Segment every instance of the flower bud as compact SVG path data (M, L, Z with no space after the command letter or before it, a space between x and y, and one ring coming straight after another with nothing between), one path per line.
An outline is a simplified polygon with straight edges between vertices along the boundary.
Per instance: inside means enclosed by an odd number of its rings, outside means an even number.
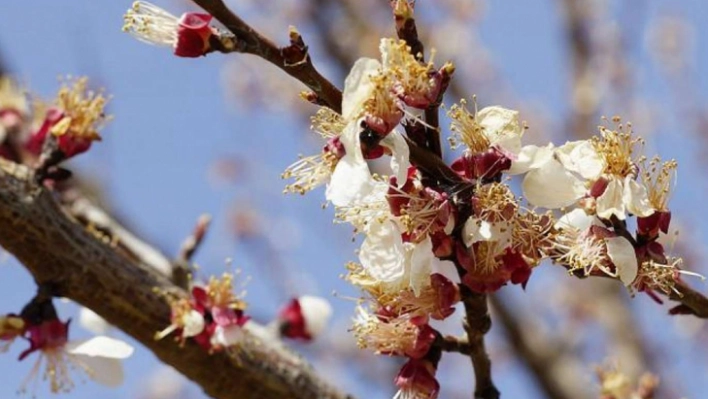
M400 370L394 381L399 390L395 398L437 399L440 387L434 375L436 370L434 366L428 361L410 359Z
M323 298L311 296L300 296L302 297L292 299L288 305L282 309L279 315L279 319L281 324L281 333L286 337L293 339L300 339L306 341L310 341L318 335L324 330L332 312L330 304Z

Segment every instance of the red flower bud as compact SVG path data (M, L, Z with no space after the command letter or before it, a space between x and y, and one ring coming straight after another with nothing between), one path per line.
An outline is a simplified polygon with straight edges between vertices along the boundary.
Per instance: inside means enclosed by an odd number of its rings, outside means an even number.
M196 13L186 13L181 16L177 33L177 42L174 49L174 54L181 57L188 57L192 58L201 56L206 54L210 48L209 39L214 34L212 29L209 25L213 16L208 14Z

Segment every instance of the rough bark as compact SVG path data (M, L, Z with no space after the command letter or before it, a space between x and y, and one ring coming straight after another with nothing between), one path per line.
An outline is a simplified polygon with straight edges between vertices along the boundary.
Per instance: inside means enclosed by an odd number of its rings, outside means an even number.
M110 244L89 232L60 208L52 192L35 184L29 168L0 158L0 245L15 256L29 271L39 284L51 285L57 294L73 300L93 310L108 321L140 342L164 362L170 365L201 386L208 395L217 398L261 399L276 398L349 398L316 376L303 360L279 346L253 340L245 341L241 356L225 352L210 355L195 344L188 344L182 349L170 338L156 341L153 334L169 325L170 309L161 291L179 295L187 294L148 264L123 256Z

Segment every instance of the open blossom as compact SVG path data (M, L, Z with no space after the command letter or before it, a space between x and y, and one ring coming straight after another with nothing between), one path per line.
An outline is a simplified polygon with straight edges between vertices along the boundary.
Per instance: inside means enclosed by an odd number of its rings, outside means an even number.
M206 285L193 285L190 298L169 298L171 309L171 324L166 328L155 335L155 339L159 340L173 333L177 334L175 339L182 345L190 338L207 350L212 351L238 344L241 335L241 328L250 318L243 313L247 305L233 291L233 275L225 272L221 278L211 277Z
M427 236L417 243L404 240L404 233L395 221L390 220L383 223L372 225L359 250L360 261L368 273L376 280L389 286L392 290L410 288L417 294L430 283L431 265L434 256L431 238Z
M149 44L167 46L174 49L174 54L181 57L199 57L210 51L209 39L214 35L214 31L209 24L212 18L211 14L197 13L184 13L179 19L168 12L148 2L136 1L125 14L123 30L130 33L138 39Z
M415 320L405 316L392 318L372 314L359 305L352 329L360 348L370 348L379 354L398 355L403 355L413 358L420 358L426 355L435 339L435 334L431 327L426 324L414 324Z
M433 364L426 360L422 360L410 359L401 369L395 379L395 383L399 390L395 395L393 399L437 399L440 387L435 377L436 370Z
M459 286L440 273L434 273L430 275L430 283L423 288L420 292L416 293L410 288L399 290L392 290L391 287L372 278L361 265L354 263L347 264L348 273L345 279L368 294L369 298L381 312L390 317L397 317L405 315L418 323L425 322L430 318L437 320L443 320L451 315L455 310L454 305L460 301Z
M418 58L411 54L411 48L402 40L383 38L380 43L380 50L383 70L395 79L392 89L399 99L409 106L415 108L424 109L436 101L441 89L442 74L434 69L433 62L421 63Z
M467 247L478 241L499 241L503 247L511 244L512 220L516 217L519 206L514 195L506 184L495 182L478 186L471 200L472 206L472 214L464 224L462 235L463 241Z
M486 107L478 111L475 100L475 109L473 114L467 109L465 100L461 100L460 104L456 104L451 107L448 114L452 120L451 126L452 136L449 141L454 149L463 143L467 148L462 156L450 165L456 172L467 179L486 178L490 179L511 168L521 148L521 139L524 129L519 121L518 112L497 106Z
M47 137L51 135L56 138L58 149L63 153L65 158L69 158L84 152L88 150L94 141L102 140L98 132L103 127L107 120L104 110L107 100L102 94L87 89L88 79L84 77L74 80L71 85L63 84L58 93L54 105L47 109L44 121L38 130L31 136L27 146L30 151L36 154L40 153Z
M391 177L386 197L392 216L403 228L410 242L419 242L427 236L432 236L439 232L447 235L451 233L455 222L454 211L446 193L437 191L422 184L421 175L415 167L409 167L405 182L400 183L396 177Z
M328 301L321 297L309 296L300 296L302 297L292 299L281 311L279 315L280 330L283 336L294 339L300 339L305 341L309 341L315 338L323 332L332 314L332 308Z
M613 277L618 278L627 286L633 283L638 274L638 262L634 247L625 237L619 236L602 225L596 217L588 215L581 209L575 209L557 221L556 228L560 231L555 235L554 250L554 260L568 267L570 272L582 270L585 276L600 273Z
M655 212L650 203L646 186L637 181L637 166L636 148L643 140L632 136L631 131L624 132L621 124L615 131L604 127L600 128L601 137L595 137L590 140L570 142L558 148L529 146L524 148L520 156L528 173L524 178L523 187L524 194L531 204L551 209L569 206L584 198L583 207L604 219L609 219L614 216L623 221L629 213L641 217L649 216Z
M21 353L20 360L24 359L34 352L40 353L29 379L38 378L36 374L45 362L45 369L42 379L49 379L50 389L53 393L67 392L74 387L70 372L73 368L83 371L91 379L103 385L113 387L122 383L123 377L122 360L132 355L134 349L124 342L104 336L97 336L88 340L74 341L68 341L68 330L69 322L64 323L57 319L50 319L27 327L27 331L30 347Z

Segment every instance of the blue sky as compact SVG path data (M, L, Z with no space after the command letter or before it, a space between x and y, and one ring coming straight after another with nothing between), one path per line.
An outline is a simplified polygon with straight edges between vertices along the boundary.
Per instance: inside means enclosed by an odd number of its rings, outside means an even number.
M220 75L224 57L218 55L196 60L175 58L168 50L143 45L120 31L122 15L132 2L127 0L105 1L76 0L72 1L33 0L0 2L0 53L4 61L32 90L46 97L52 96L62 75L87 75L113 95L109 112L116 117L103 134L105 139L74 165L76 169L100 182L116 208L145 237L172 256L201 213L214 215L214 227L196 260L206 273L224 271L226 257L252 277L247 298L255 314L270 316L289 295L311 293L327 296L334 290L351 296L355 293L339 279L345 262L354 258L349 229L331 225L331 210L321 211L322 197L319 191L305 197L283 197L280 173L301 152L308 153L313 149L302 140L303 120L292 115L260 111L238 111L225 101ZM542 103L546 108L558 110L557 122L564 116L567 87L558 15L553 0L506 1L492 1L480 32L497 65L521 98ZM287 277L295 279L283 289L278 276L268 273L243 245L236 245L228 229L229 210L234 206L252 206L267 215L265 227L283 247L280 257L287 270L305 270ZM681 160L681 182L696 181L700 184L680 185L675 196L676 214L687 219L696 208L701 219L706 216L699 197L707 190L700 174L690 172L703 166L690 144L675 144L674 136L664 135L655 144L663 155ZM159 365L152 354L140 347L135 356L127 361L127 384L114 391L89 383L78 385L70 398L138 398L146 376ZM34 289L30 276L11 259L0 264L3 312L18 311L31 296ZM699 17L708 15L708 2L694 0L680 2L680 11L692 21L697 30L696 71L708 69L708 39L708 29ZM0 358L0 397L12 397L32 365L15 362L21 343ZM237 184L213 184L207 177L215 159L225 157L244 159L251 174ZM507 397L538 397L520 367L513 362L502 367L497 379ZM638 89L652 98L668 97L667 88L658 83L658 73L648 66L645 54L634 57L639 66ZM679 371L688 374L686 392L698 394L706 372L682 364ZM646 306L646 326L665 323L664 310ZM334 299L338 319L343 322L351 316L352 302ZM366 386L350 378L341 382L364 398L373 395ZM664 12L675 1L649 1L649 16ZM675 115L666 115L660 131L672 132L682 126ZM704 98L708 90L708 78L699 75L696 86ZM708 224L699 221L695 233L700 243ZM75 307L60 304L63 318L74 314ZM39 389L36 397L45 397L45 390Z

